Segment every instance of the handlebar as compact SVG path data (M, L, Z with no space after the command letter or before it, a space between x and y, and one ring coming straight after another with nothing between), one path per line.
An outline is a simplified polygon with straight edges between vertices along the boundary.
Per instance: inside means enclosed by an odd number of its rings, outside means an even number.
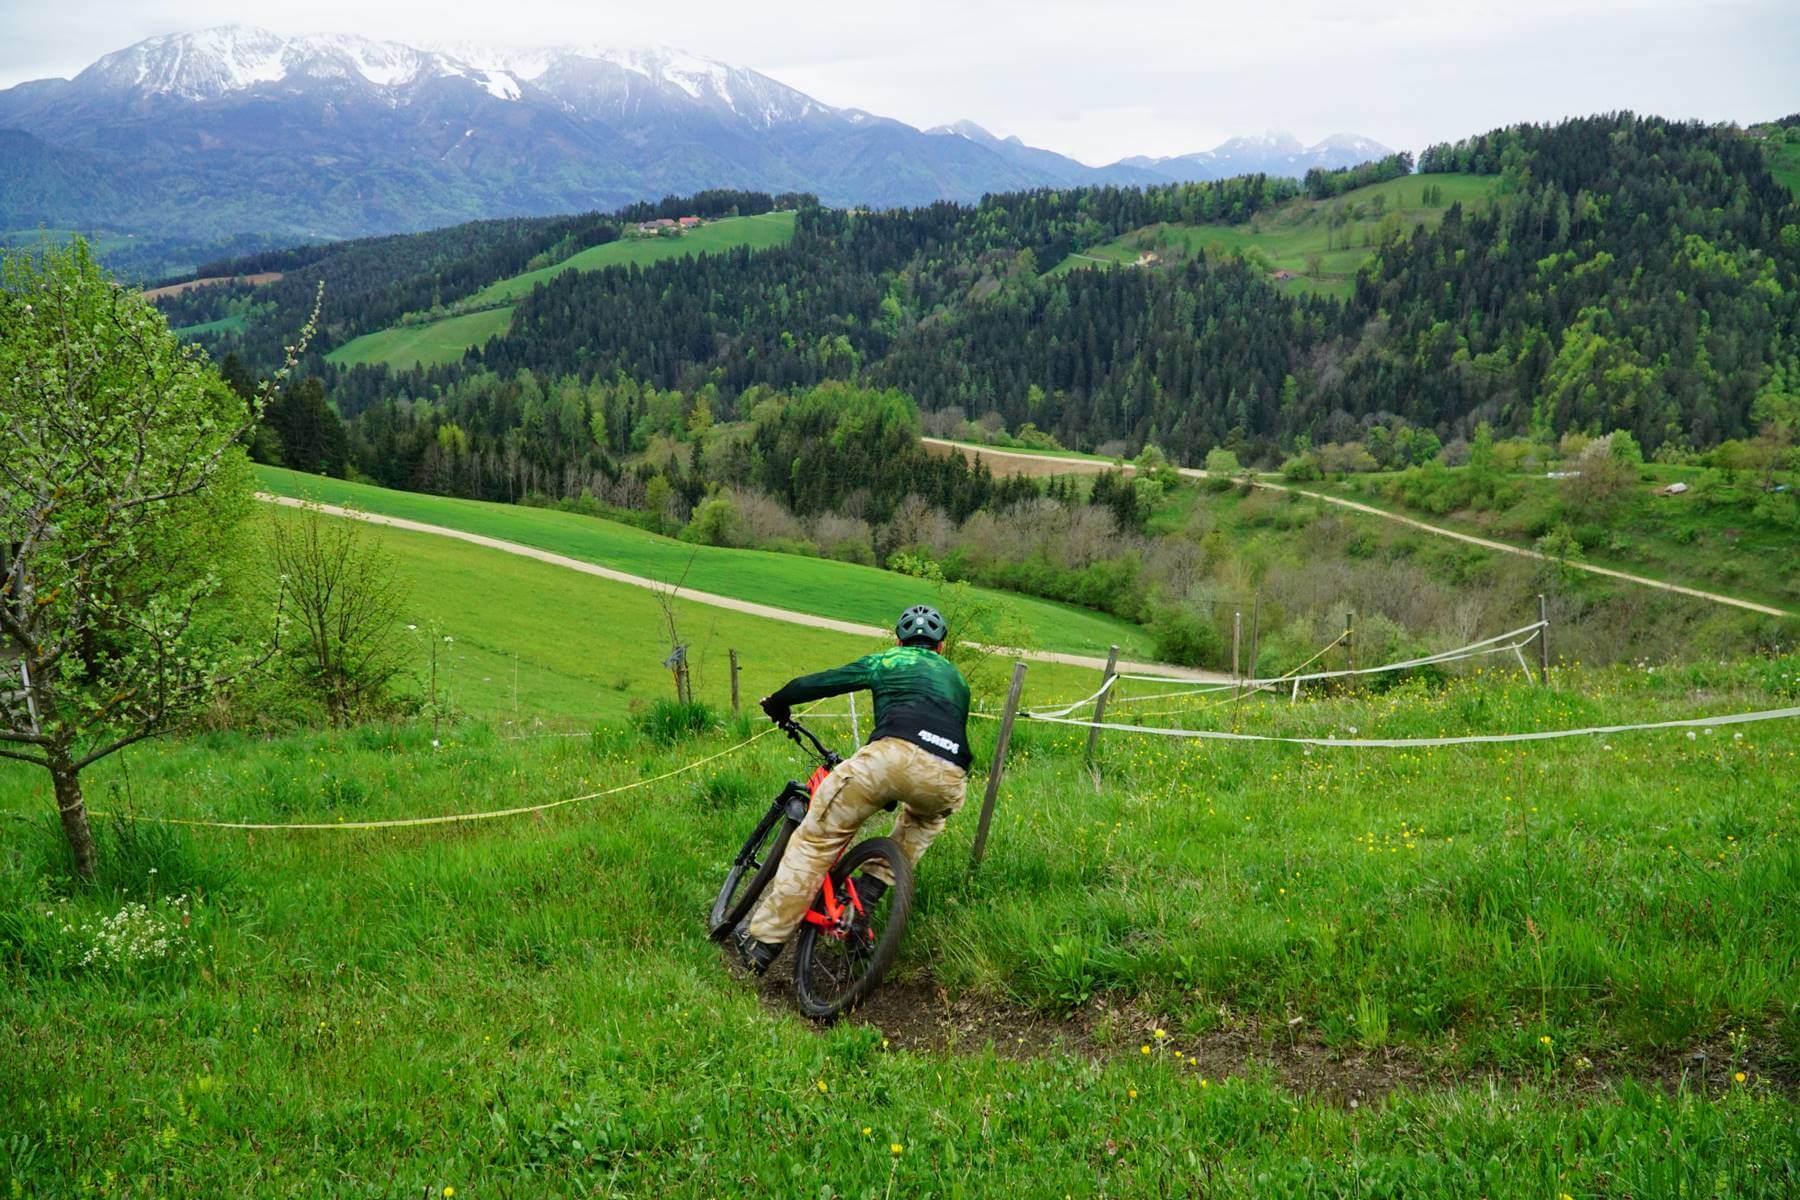
M830 767L834 767L842 761L841 757L824 744L814 733L799 722L790 717L787 721L777 723L783 731L802 751L807 749L806 742L810 742L812 751Z

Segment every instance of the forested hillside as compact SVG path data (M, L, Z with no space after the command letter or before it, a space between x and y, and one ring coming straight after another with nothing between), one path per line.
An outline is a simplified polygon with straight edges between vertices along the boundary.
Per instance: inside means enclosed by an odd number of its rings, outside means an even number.
M805 199L788 247L553 277L519 301L510 332L452 364L403 372L310 362L340 413L350 420L390 402L448 398L489 372L510 379L527 370L544 390L627 379L639 386L705 396L715 419L747 414L739 402L749 388L796 389L838 378L906 390L927 413L955 408L1046 431L1070 447L1159 445L1177 461L1195 463L1216 446L1271 465L1303 445L1358 440L1373 426L1419 428L1448 443L1486 420L1501 434L1626 430L1652 455L1665 446L1698 449L1754 432L1796 388L1800 208L1770 172L1761 146L1737 130L1618 114L1496 131L1421 154L1420 170L1496 177L1495 200L1472 210L1453 203L1428 227L1388 227L1347 301L1279 292L1259 265L1217 253L1163 269L1045 274L1071 252L1156 223L1235 224L1299 194L1294 182L1257 177L1158 188L1049 190L881 212L826 210ZM168 305L181 325L219 318L229 303L252 304L248 332L216 329L214 346L266 366L325 282L326 316L319 351L470 294L495 279L613 236L632 214L494 223L299 252L296 270L254 296L204 288ZM764 210L771 198L725 192L665 206L706 215ZM1315 178L1312 191L1335 196L1362 176ZM220 270L275 264L268 255Z

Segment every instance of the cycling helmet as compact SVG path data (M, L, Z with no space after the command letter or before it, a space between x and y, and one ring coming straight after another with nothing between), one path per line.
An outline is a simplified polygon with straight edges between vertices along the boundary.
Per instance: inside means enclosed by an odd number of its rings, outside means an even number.
M938 610L926 605L916 605L904 610L895 626L895 633L900 642L907 644L921 643L935 645L945 639L947 632L946 622Z

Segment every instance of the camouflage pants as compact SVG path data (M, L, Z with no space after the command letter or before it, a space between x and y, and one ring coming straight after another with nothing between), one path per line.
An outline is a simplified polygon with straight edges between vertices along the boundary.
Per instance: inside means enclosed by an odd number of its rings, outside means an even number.
M830 773L813 799L806 818L793 833L777 873L751 917L748 933L759 942L782 944L794 933L819 890L825 875L865 821L895 800L899 806L891 836L914 865L965 800L966 774L962 768L905 740L883 737L864 746ZM877 864L871 864L866 873L880 878L888 873Z

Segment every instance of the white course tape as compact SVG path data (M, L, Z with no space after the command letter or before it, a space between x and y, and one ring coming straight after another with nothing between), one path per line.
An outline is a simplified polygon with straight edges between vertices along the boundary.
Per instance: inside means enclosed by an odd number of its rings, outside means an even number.
M1108 677L1099 689L1087 696L1065 704L1047 708L1028 709L1028 715L1055 716L1065 716L1077 709L1097 701L1102 696L1107 694L1117 683L1122 676L1115 674Z
M1569 737L1671 728L1699 728L1740 724L1800 716L1800 706L1780 709L1691 719L1504 734L1486 734L1431 738L1351 739L1292 737L1207 730L1189 730L1052 717L1027 717L1039 721L1106 730L1171 737L1294 744L1335 748L1418 748L1550 740Z
M1239 681L1238 686L1296 683L1397 671L1441 663L1492 652L1495 645L1528 634L1535 637L1544 626L1545 622L1534 622L1526 626L1456 648L1412 659L1352 670L1346 669ZM1186 681L1164 676L1134 674L1123 677L1135 681L1165 683L1181 683ZM1532 637L1525 637L1519 644L1528 644ZM1500 653L1509 647L1501 646Z

